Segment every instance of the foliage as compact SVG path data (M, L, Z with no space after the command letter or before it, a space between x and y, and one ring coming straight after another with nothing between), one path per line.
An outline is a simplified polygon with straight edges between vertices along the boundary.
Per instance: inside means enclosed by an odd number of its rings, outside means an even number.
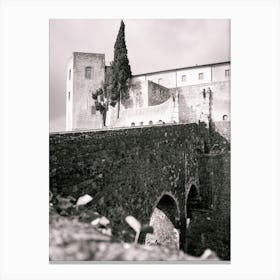
M113 103L120 102L121 99L125 100L129 98L129 83L131 76L131 70L129 62L127 55L127 51L125 39L125 25L122 20L120 27L114 47L114 59L111 65L111 70L110 68L111 74L108 78L111 85L110 92L110 99Z
M131 76L131 70L128 59L127 54L127 50L125 40L125 26L122 20L120 27L114 47L114 59L110 66L105 68L105 79L104 83L101 88L100 88L92 94L92 97L95 101L96 110L101 112L103 119L104 126L106 121L106 113L108 109L108 105L114 106L118 103L119 106L121 100L125 100L129 98L129 84ZM119 108L118 106L118 117L119 115Z
M102 85L104 86L98 89L94 92L92 93L92 97L95 101L95 106L97 111L101 111L100 112L103 118L103 124L105 127L106 119L106 113L108 109L108 100L105 95L105 85Z

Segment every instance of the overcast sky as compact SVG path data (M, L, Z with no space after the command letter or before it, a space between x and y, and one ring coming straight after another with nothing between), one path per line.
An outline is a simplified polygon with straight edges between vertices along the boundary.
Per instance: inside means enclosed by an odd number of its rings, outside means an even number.
M128 52L128 56L133 74L138 74L142 73L188 66L226 61L230 60L230 21L225 19L205 20L187 20L183 19L167 20L124 19L126 27L125 33ZM67 60L73 51L77 51L81 52L104 53L106 62L109 64L113 57L113 48L120 24L120 20L98 20L86 19L76 20L56 19L50 21L50 131L61 131L65 130L65 119L66 107L65 103Z

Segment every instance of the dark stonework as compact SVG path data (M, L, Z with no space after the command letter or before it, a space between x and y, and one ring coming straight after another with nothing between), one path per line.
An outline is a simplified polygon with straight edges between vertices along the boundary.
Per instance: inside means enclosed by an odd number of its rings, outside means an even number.
M148 98L148 105L151 106L158 105L163 103L169 99L171 95L168 88L165 87L161 85L155 83L151 81L148 81L148 93L149 91Z
M54 195L60 194L62 197L70 195L77 199L80 195L88 194L93 197L92 205L93 209L108 217L112 224L113 235L126 240L125 233L130 230L125 221L126 215L131 215L138 219L142 224L147 224L154 209L162 196L166 194L173 198L178 206L179 220L177 226L180 230L181 248L195 254L199 254L203 246L217 251L223 259L228 259L230 234L229 227L229 211L230 207L229 192L229 165L228 144L222 136L223 141L216 137L221 143L221 153L212 154L204 154L206 145L209 141L209 132L203 125L191 124L179 124L177 125L168 125L107 130L61 133L50 134L50 189ZM186 202L189 191L192 184L196 188L201 200L197 205L198 209L192 209L192 218L188 231L186 227L187 211ZM199 239L198 243L194 247L192 240Z

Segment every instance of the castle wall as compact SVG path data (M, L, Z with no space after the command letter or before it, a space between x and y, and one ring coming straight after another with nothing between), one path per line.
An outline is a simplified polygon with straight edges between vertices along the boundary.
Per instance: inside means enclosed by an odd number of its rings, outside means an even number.
M228 62L227 64L215 65L212 68L212 80L213 82L222 81L229 81L230 79L230 65ZM229 70L229 75L227 76L225 72L227 70Z
M231 122L227 121L219 121L214 123L215 129L216 133L217 132L228 141L230 142L231 140L231 126L230 128Z
M167 71L169 72L164 72L148 74L145 75L145 79L168 88L171 88L176 86L176 71Z
M143 125L149 125L151 121L153 124L157 124L161 121L167 123L172 123L172 115L174 108L174 103L172 98L170 98L165 102L159 105L137 108L125 109L121 110L120 114L120 118L116 120L114 126L118 127L131 126L133 122L136 126Z
M230 75L228 76L225 75L225 70L230 69L230 62L225 62L223 63L211 64L203 66L199 66L189 67L171 70L163 71L156 72L139 75L134 76L133 79L137 79L140 81L148 80L168 88L182 87L190 85L195 85L202 84L219 81L226 81L230 79Z
M230 152L223 153L203 155L199 159L199 170L200 192L202 198L202 202L201 209L194 209L191 213L190 223L187 230L187 234L186 238L187 242L187 252L192 255L199 256L203 253L205 249L210 248L217 253L219 257L225 260L230 260ZM189 216L190 212L186 214Z
M141 76L137 76L135 77L140 78L151 81L155 83L163 86L167 88L173 88L177 86L181 87L182 86L190 85L195 84L207 83L211 82L212 77L211 76L211 67L213 66L204 66L206 67L189 68L178 70L172 70L168 71L145 74ZM202 73L204 78L200 79L199 78L199 74ZM186 80L185 81L181 80L183 75L185 75Z
M154 124L161 120L167 123L174 119L184 123L189 123L208 120L209 110L209 99L202 97L202 89L210 87L213 91L213 95L212 118L215 122L223 120L223 116L226 116L226 120L230 120L230 88L229 84L230 80L230 73L225 74L230 68L230 62L221 63L202 66L198 66L133 76L131 82L130 99L122 101L120 113L121 117L117 120L117 115L116 108L111 107L107 114L106 125L110 127L121 126L130 126L133 122L138 125L142 122L147 125L151 120ZM92 93L102 86L105 78L105 54L83 53L75 52L69 62L67 72L66 113L66 126L67 130L103 128L103 120L99 111L96 111L94 100L92 98ZM176 87L179 92L178 108L176 109L179 113L174 113L169 105L151 108L166 103L168 99L176 93ZM91 67L91 78L85 78L86 67ZM175 114L179 114L179 118L175 118ZM71 77L69 80L69 71L71 71Z
M101 87L104 81L105 77L105 54L100 54L84 53L74 52L73 55L73 126L73 130L79 129L102 128L102 117L99 111L94 110L95 106L94 100L92 98L92 92L94 92ZM91 67L90 73L86 74L86 67Z
M200 84L205 83L210 83L212 79L211 72L211 67L213 66L208 66L206 67L200 67L188 69L177 71L177 86L179 87L183 87L183 86ZM199 74L202 74L203 77L200 79L199 78ZM185 76L185 81L181 80L184 79L181 77Z
M185 123L198 122L196 121L201 120L201 113L209 114L209 94L204 99L202 91L205 87L206 91L209 86L213 93L213 101L212 118L215 122L219 121L223 121L223 116L227 115L227 120L230 120L230 81L222 81L220 82L216 82L208 83L201 85L194 85L183 87L178 88L179 96L179 121ZM173 94L176 90L176 88L170 90Z
M140 77L132 77L131 81L130 96L129 100L123 102L125 108L134 108L147 107L148 105L148 82L143 75Z
M161 104L169 99L170 97L169 89L161 85L155 83L151 81L148 81L148 105L151 106L157 105Z
M67 69L66 86L66 131L71 131L73 126L72 120L73 118L73 56L71 56L68 61Z

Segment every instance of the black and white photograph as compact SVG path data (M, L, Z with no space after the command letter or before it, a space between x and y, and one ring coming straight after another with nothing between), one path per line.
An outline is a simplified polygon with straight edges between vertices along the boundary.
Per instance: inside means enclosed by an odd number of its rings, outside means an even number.
M0 0L0 264L0 280L149 280L279 280L280 246L280 144L280 2L276 0L245 0L241 1L193 0L55 0Z
M230 54L230 19L50 19L50 116L49 157L49 262L100 261L176 261L230 262L230 253L230 125L231 121L230 104L231 63Z

